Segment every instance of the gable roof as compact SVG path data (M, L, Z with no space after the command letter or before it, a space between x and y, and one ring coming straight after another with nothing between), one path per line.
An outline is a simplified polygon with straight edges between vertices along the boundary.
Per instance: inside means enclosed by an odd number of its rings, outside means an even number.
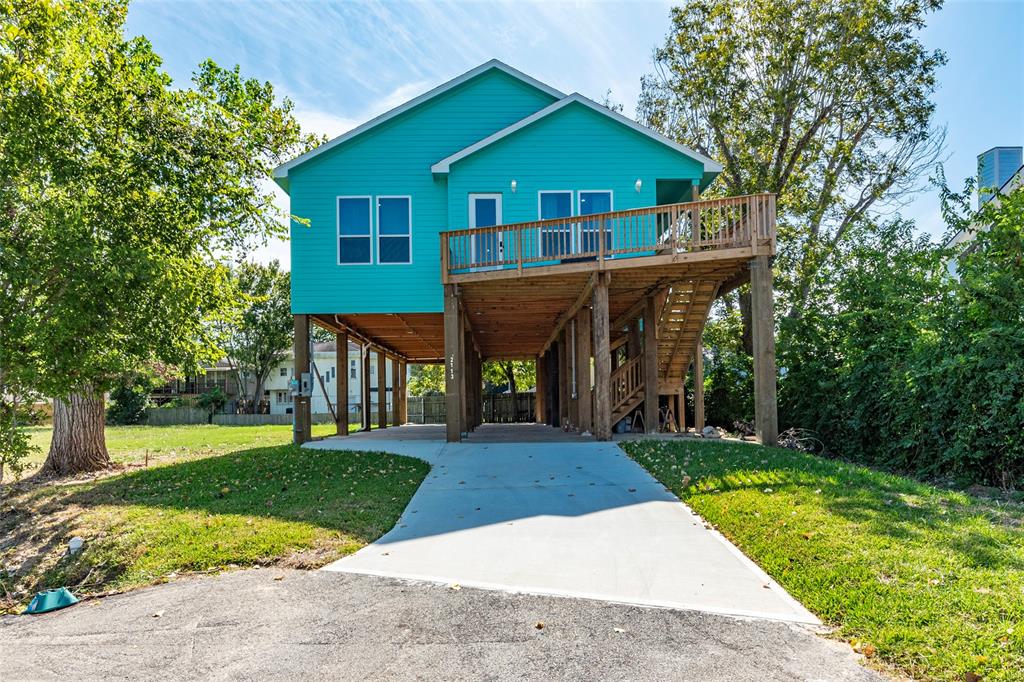
M591 100L578 93L573 93L537 112L435 163L431 168L432 172L440 174L448 173L452 164L556 112L573 103L581 104L649 138L697 161L703 164L704 174L713 174L721 172L723 168L721 164L642 125L625 116Z
M287 179L289 170L362 134L392 119L417 106L441 95L484 73L493 69L501 71L559 100L565 97L565 94L496 59L492 59L456 77L405 103L382 114L351 130L275 168L273 174L274 180L287 189Z

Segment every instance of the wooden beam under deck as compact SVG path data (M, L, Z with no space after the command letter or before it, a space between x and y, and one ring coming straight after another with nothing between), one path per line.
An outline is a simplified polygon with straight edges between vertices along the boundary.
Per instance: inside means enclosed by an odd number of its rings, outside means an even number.
M510 279L481 280L459 284L459 300L472 327L475 340L484 359L532 359L544 353L582 306L587 304L594 283L596 262L590 262L591 271L578 271L579 263L573 263L569 273ZM609 333L617 333L617 326L626 326L643 312L645 300L673 287L692 290L696 282L715 283L735 277L747 267L747 261L714 259L708 262L624 268L606 274L611 324ZM686 361L691 353L687 349Z

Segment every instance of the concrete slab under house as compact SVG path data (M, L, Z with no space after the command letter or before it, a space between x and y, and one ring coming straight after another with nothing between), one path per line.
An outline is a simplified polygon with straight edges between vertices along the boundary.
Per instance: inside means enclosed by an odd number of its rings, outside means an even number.
M752 289L756 429L761 442L774 443L777 431L771 262L776 248L775 198L771 193L702 201L701 196L722 169L718 163L580 95L565 94L494 59L277 168L275 178L290 196L290 212L304 220L291 228L292 307L295 318L295 375L311 373L305 394L295 398L295 440L310 441L310 395L324 387L309 362L310 323L337 334L337 349L358 343L364 365L375 356L378 368L373 386L360 371L358 392L364 431L407 422L407 364L444 363L447 442L470 438L481 424L482 362L513 358L537 363L535 421L599 440L610 440L615 426L627 419L650 433L704 426L701 334L715 298L749 281ZM337 375L338 435L348 434L349 373ZM690 371L694 377L694 425L683 424L684 380ZM392 406L388 408L386 376L392 377Z

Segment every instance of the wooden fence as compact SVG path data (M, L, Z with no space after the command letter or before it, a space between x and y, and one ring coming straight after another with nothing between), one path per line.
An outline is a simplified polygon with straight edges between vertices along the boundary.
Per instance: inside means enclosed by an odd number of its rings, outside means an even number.
M535 395L531 393L517 394L515 403L511 394L483 395L481 416L485 423L499 423L530 422L534 421L534 407ZM425 424L445 424L446 413L445 396L408 397L408 419L410 423Z
M199 424L209 424L237 426L254 425L291 425L293 420L292 414L211 414L207 409L191 407L173 408L151 408L146 410L146 423L155 426ZM532 422L534 418L534 407L535 395L531 393L520 393L515 402L510 394L484 395L482 401L482 416L484 422L495 423ZM408 397L408 419L410 423L425 424L444 424L446 414L444 395L436 396ZM314 424L332 423L333 419L330 414L315 414L311 416ZM361 424L361 409L349 410L349 424ZM375 423L377 415L377 405L373 404L371 414ZM388 409L388 422L392 424L393 412Z
M177 407L173 408L150 408L146 409L145 423L152 426L208 424L210 420L210 411L204 408L190 407Z
M292 425L294 416L290 414L213 414L212 423L217 425L234 426L267 425ZM334 420L330 414L312 414L312 424L319 424L334 423Z

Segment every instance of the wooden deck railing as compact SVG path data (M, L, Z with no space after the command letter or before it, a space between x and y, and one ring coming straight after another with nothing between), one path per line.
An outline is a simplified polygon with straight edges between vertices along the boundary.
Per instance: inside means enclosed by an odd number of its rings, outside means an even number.
M613 414L643 387L643 365L639 355L628 360L611 373L610 382L612 391L611 408Z
M769 244L774 252L776 233L775 194L753 195L650 207L589 215L441 232L442 275L446 280L448 275L487 269L516 269L590 259L597 260Z

